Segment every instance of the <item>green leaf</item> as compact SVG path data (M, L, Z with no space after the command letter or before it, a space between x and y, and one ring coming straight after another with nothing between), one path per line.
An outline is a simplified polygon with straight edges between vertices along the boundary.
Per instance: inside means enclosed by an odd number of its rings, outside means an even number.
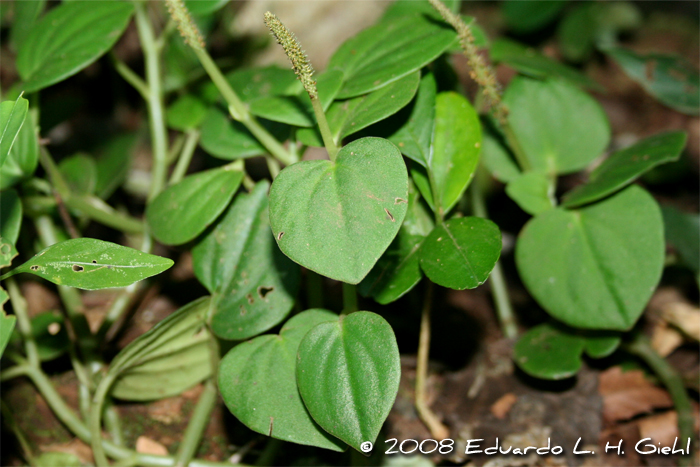
M700 115L700 76L697 70L683 59L677 56L658 54L640 55L623 48L607 48L603 51L619 64L627 75L642 86L647 92L668 106L680 112L690 115Z
M519 368L534 377L552 380L564 379L575 375L581 367L584 351L594 358L600 358L610 355L617 347L621 340L619 334L613 333L595 332L583 333L556 323L545 323L531 329L519 339L514 348L514 359Z
M298 391L296 377L297 352L303 336L316 325L325 322L338 322L338 315L326 310L312 309L298 314L285 323L279 334L260 336L236 346L222 359L219 372L219 387L224 401L233 415L253 431L285 441L339 451L343 451L346 447L343 443L332 437L314 422L303 403Z
M685 146L687 137L684 132L678 131L658 134L640 141L632 146L611 155L590 174L588 183L577 187L565 195L562 204L566 207L574 207L593 202L619 190L631 183L637 178L654 167L667 162L678 160L682 151Z
M230 0L185 0L185 5L191 14L196 16L207 15L211 14L217 11L226 5Z
M611 197L582 209L572 211L561 208L545 211L529 221L520 234L516 247L516 263L524 284L537 301L550 315L572 327L591 329L628 330L634 326L660 279L664 260L663 224L659 207L647 192L636 186L631 186Z
M137 250L112 243L90 238L79 238L61 242L48 247L20 266L0 278L4 279L13 275L24 272L34 274L56 284L88 290L93 290L117 287L123 287L160 273L172 266L173 260L144 253Z
M287 315L293 306L300 280L299 268L282 254L275 246L269 227L267 194L269 186L267 181L258 183L252 193L239 195L213 228L200 240L193 250L194 274L213 295L210 316L210 324L214 333L223 339L240 340L249 338L267 330L281 322Z
M22 204L16 190L7 190L0 193L0 236L6 241L14 245L17 241L21 227L22 215Z
M160 242L167 245L176 245L188 242L204 231L206 227L213 223L230 202L237 190L243 178L243 172L230 166L225 166L218 168L204 171L185 177L179 182L170 186L163 191L147 205L145 215L152 234Z
M16 317L13 315L7 315L3 309L0 316L0 357L1 357L9 341L16 323ZM6 297L6 293L0 287L0 309L4 303L2 299L3 293Z
M344 84L337 97L342 99L362 95L380 88L409 74L418 70L438 57L456 40L456 34L452 28L443 23L419 14L415 14L380 23L361 32L341 45L331 58L328 68L343 71L345 79Z
M544 55L534 49L508 39L502 38L493 42L489 50L490 58L495 62L504 62L516 70L526 75L537 78L560 77L578 86L599 90L603 89L600 85L590 78L574 69Z
M483 134L481 159L484 165L494 178L504 183L511 182L521 175L520 169L515 161L514 157L500 139L489 130L485 130Z
M381 18L382 22L389 20L395 20L403 16L419 14L428 16L438 20L443 20L440 15L430 4L427 0L395 0L388 6ZM455 13L459 12L460 0L447 0L442 3Z
M38 134L35 119L37 115L36 111L29 111L28 115L20 130L7 158L0 168L0 190L3 190L32 175L36 169L39 155Z
M515 32L521 34L525 34L537 31L550 23L555 19L566 4L566 0L507 0L502 5L502 12L508 26Z
M501 233L497 226L489 220L477 217L467 217L465 218L453 218L437 226L428 236L421 247L420 252L421 267L430 280L439 285L450 288L459 290L476 288L485 282L500 256L501 248Z
M270 224L280 249L295 262L322 275L352 284L358 284L371 269L396 235L406 214L408 198L408 179L404 162L397 148L388 141L380 138L362 138L340 149L335 163L327 160L302 161L285 168L275 180L270 191Z
M261 68L251 68L234 71L225 77L243 102L250 103L263 98L275 96L293 96L298 94L303 91L303 87L297 79L293 70L289 68L282 68L275 65Z
M67 452L59 452L51 451L49 452L44 452L34 459L35 464L45 467L80 467L83 465L80 459L77 455ZM35 3L31 1L19 2L17 3Z
M0 166L2 166L10 153L12 147L25 121L28 109L28 100L19 96L16 101L5 101L0 104Z
M111 140L102 148L96 161L97 173L97 179L95 189L97 196L103 199L108 199L114 192L126 179L128 174L131 161L131 155L138 140L138 134L123 134Z
M665 229L665 233L666 241L672 245L680 257L681 261L697 274L700 269L700 215L687 213L682 212L670 205L663 205L662 211Z
M532 171L521 174L509 182L506 187L506 192L510 198L514 200L524 211L534 216L555 206L553 190L554 186L550 179L543 173L536 171Z
M14 9L10 33L10 42L15 52L23 43L27 35L38 18L46 6L46 0L38 0L34 1L25 1L13 3Z
M70 188L71 192L77 194L94 194L97 180L97 166L94 159L88 155L84 154L76 154L60 161L58 165L59 170Z
M610 139L610 128L606 117L600 105L590 96L568 82L551 79L540 81L523 77L518 77L512 81L504 95L504 102L510 110L509 122L519 142L532 169L542 171L548 175L565 174L575 172L585 167L604 151Z
M26 92L33 92L49 86L77 73L95 61L114 45L126 27L133 12L133 4L129 2L95 1L88 4L83 2L68 2L55 7L34 24L18 51L16 62L17 69L23 81L22 89Z
M394 114L407 105L412 99L418 88L421 73L417 71L403 78L366 95L343 101L334 101L326 114L334 141L339 144L342 139ZM318 129L313 129L304 129L297 132L298 139L307 145L324 146Z
M15 245L2 237L0 237L0 269L10 265L12 261L18 254Z
M371 312L361 311L342 317L337 321L318 324L303 337L298 352L296 374L300 394L313 419L326 431L358 450L361 443L368 441L374 443L384 422L390 411L398 391L401 368L397 343L391 326L380 316Z
M63 316L58 311L48 311L40 314L32 318L31 323L32 333L36 342L39 357L41 361L48 361L53 360L61 356L67 351L71 344L64 322Z
M204 102L191 94L187 94L180 97L167 108L166 115L166 119L168 126L177 130L185 131L199 127L203 120L208 110Z
M108 375L117 377L110 394L119 399L141 401L159 399L176 395L204 380L212 374L213 364L211 354L211 336L205 325L205 319L209 304L209 297L203 297L186 305L157 324L150 330L133 341L117 355L110 366Z

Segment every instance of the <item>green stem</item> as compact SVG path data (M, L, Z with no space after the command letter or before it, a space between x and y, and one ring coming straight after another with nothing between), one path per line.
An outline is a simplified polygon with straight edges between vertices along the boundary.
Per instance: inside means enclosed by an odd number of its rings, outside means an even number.
M31 447L25 437L21 429L17 423L13 415L13 412L4 401L1 402L1 411L3 416L3 420L9 427L14 434L22 450L23 455L29 466L33 467L36 466L35 458L32 453Z
M338 150L337 143L333 138L328 122L319 99L314 97L310 96L313 108L317 121L320 132L329 156L329 159L334 163L337 156Z
M114 443L118 446L125 446L125 442L123 436L119 414L110 398L107 403L104 413L105 421L105 425Z
M27 310L26 302L20 291L16 281L12 278L6 280L7 291L17 320L17 327L23 339L28 360L30 365L37 368L40 364L37 346L33 334L30 319Z
M111 387L116 378L115 374L107 374L98 386L93 398L90 410L89 426L91 442L93 453L97 467L108 467L109 463L103 445L101 421L102 417L102 410L104 402Z
M522 171L527 171L531 169L528 159L518 139L508 121L507 120L501 124L501 129L508 145L511 149Z
M648 339L641 333L636 333L631 341L624 346L627 350L641 359L650 367L669 392L678 415L677 419L679 436L682 441L680 444L685 445L686 439L692 439L694 434L694 419L691 401L686 391L681 377L670 364L653 349ZM684 466L692 465L692 455L683 455L680 460L679 465Z
M99 198L91 195L84 195L82 196L71 196L68 200L64 200L65 204L71 208L78 210L93 220L99 222L104 225L121 231L125 233L142 233L144 230L143 222L121 213L110 206Z
M195 455L202 436L210 419L211 413L215 406L217 399L217 389L214 376L205 383L204 389L191 415L181 443L175 458L175 467L185 467Z
M261 454L256 461L255 466L270 466L275 465L274 461L277 455L284 444L281 440L273 438L268 438L266 445Z
M518 330L514 312L512 307L504 274L499 260L495 265L490 275L491 289L502 333L507 338L512 339L517 338ZM475 215L482 218L488 219L488 214L483 196L483 172L478 171L471 187L472 207Z
M165 184L167 168L167 132L165 124L161 82L160 55L146 8L146 3L141 1L135 1L135 20L145 60L145 71L148 88L148 96L147 103L152 144L153 159L152 178L149 199L153 199L163 188Z
M273 181L276 178L280 171L280 166L277 160L270 156L266 156L265 158L269 173Z
M343 305L342 315L346 315L350 313L354 312L358 310L357 301L356 286L351 284L343 283Z
M190 164L191 160L197 146L199 140L200 134L199 130L193 129L187 131L184 145L176 166L170 178L169 183L170 185L175 184L182 180L184 177Z
M118 58L111 52L110 56L113 66L120 76L135 89L136 89L144 100L149 100L149 90L148 86L143 79L136 74L131 68Z

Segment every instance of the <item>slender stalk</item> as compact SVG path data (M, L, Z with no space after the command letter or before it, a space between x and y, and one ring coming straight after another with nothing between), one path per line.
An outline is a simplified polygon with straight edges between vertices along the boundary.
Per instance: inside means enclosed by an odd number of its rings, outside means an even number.
M265 158L266 162L270 175L273 180L276 178L280 171L280 166L277 160L270 156L266 156Z
M37 346L32 332L31 321L28 314L26 302L20 291L16 281L12 278L8 278L6 282L7 291L17 320L17 326L24 342L26 354L30 365L37 367L40 365Z
M22 450L23 455L29 466L37 466L30 446L21 429L14 418L13 413L4 401L1 401L1 411L3 416L3 420L9 427L14 434Z
M175 137L175 138L168 150L167 165L169 166L176 162L180 156L183 148L186 136L182 132Z
M145 71L148 88L148 96L147 103L152 144L153 159L152 178L149 199L153 199L163 188L165 184L167 167L167 133L165 122L161 83L160 54L157 46L152 27L146 9L146 3L141 1L134 2L136 24L145 60Z
M275 465L274 461L281 448L283 447L283 443L281 440L273 438L269 438L265 447L260 455L256 461L255 466L270 466Z
M184 178L198 143L200 135L199 130L194 129L192 130L187 130L186 137L182 150L175 168L172 173L169 182L171 185L179 182Z
M354 312L358 310L357 301L356 286L351 284L343 283L343 309L342 314L345 315Z
M508 145L511 149L522 171L527 171L531 169L528 159L508 120L502 121L500 127Z
M211 413L215 406L217 399L217 389L214 376L205 383L204 389L190 417L188 424L177 453L175 457L175 467L183 467L187 466L196 453L198 447L202 436L210 419Z
M338 150L337 142L333 138L328 122L319 99L312 97L311 100L313 108L317 121L318 126L328 154L331 161L334 162L337 156Z
M430 319L434 286L431 281L427 281L427 284L421 318L421 323L416 371L415 392L415 406L419 416L431 433L434 438L440 440L447 438L449 435L449 431L432 411L428 405L425 391L426 387L428 372L431 330Z
M91 446L97 467L108 467L109 463L105 451L102 440L102 431L101 422L104 402L111 387L116 378L115 374L108 374L99 384L93 398L90 410L89 426L91 442Z
M143 222L120 212L116 210L99 198L89 195L83 195L81 196L71 196L68 200L64 200L68 207L78 210L91 219L104 225L121 231L125 233L142 233L144 230Z
M681 377L669 363L654 350L646 336L641 333L636 333L631 341L625 345L626 350L642 359L653 371L669 392L678 415L678 428L681 445L685 445L686 440L694 438L694 419L691 401L686 391ZM685 455L680 458L679 466L692 466L692 456ZM690 442L697 446L698 442Z
M104 413L105 425L114 443L118 446L125 446L125 441L123 435L119 414L111 399L107 403Z
M111 53L110 56L113 66L120 76L135 89L136 89L144 100L149 100L149 88L145 81L134 72L131 68L118 58L115 54Z

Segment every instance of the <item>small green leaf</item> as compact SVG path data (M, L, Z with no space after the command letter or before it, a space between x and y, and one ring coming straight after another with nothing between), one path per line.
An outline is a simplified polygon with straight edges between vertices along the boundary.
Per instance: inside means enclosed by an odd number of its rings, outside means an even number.
M423 243L420 250L421 267L430 280L439 285L450 288L459 290L476 288L485 282L500 256L501 248L501 233L497 226L492 222L486 219L475 217L453 218L437 226L430 234Z
M626 149L616 152L610 156L590 174L588 183L575 188L564 196L562 205L570 208L593 202L619 190L631 183L637 178L654 167L667 162L678 160L682 151L685 146L687 137L685 133L677 131L658 134L643 140Z
M521 34L531 33L540 29L550 23L555 19L566 4L566 0L507 0L502 5L502 12L508 26L515 32Z
M561 208L545 211L529 221L520 234L516 247L516 262L521 277L528 290L549 314L570 326L589 329L627 330L634 326L659 281L663 267L664 255L663 223L658 205L647 192L636 186L631 186L611 197L581 209L571 211Z
M343 452L345 445L327 433L313 421L300 397L296 379L297 352L303 336L316 325L325 322L338 322L338 315L326 310L312 309L298 314L285 323L279 335L263 335L234 347L222 360L219 372L219 387L225 403L234 416L253 431L281 440Z
M102 199L108 199L114 192L126 179L129 171L131 160L131 155L138 140L138 134L123 134L109 141L98 153L98 157L96 161L97 171L97 179L95 189L95 193Z
M191 14L196 16L209 15L217 11L225 6L230 0L185 0L185 4L187 8Z
M243 102L250 103L263 98L275 96L293 96L299 94L303 89L302 85L297 79L295 73L289 68L283 68L273 65L262 68L251 68L239 70L227 75L226 79L240 97Z
M328 69L336 69L344 72L345 82L337 98L349 98L369 93L420 69L443 53L456 39L456 34L452 28L443 23L419 14L415 14L383 22L367 29L345 42L334 54L329 62Z
M88 155L84 154L76 154L60 161L58 167L64 179L67 183L72 193L79 194L93 194L95 190L97 179L97 167L94 159Z
M10 152L8 156L0 167L0 190L3 190L32 175L36 169L38 163L39 153L38 134L35 119L37 115L36 110L28 111L27 117L19 132Z
M2 166L10 153L12 147L25 121L28 110L28 100L20 96L16 101L5 101L0 104L0 166Z
M267 194L269 186L267 181L258 183L252 193L239 195L213 228L200 240L193 250L194 274L213 295L210 316L211 328L216 335L224 339L240 340L249 338L267 330L281 322L287 315L293 306L300 280L300 269L281 253L275 246L269 227Z
M213 364L211 354L211 336L205 325L205 318L209 305L209 297L203 297L186 305L157 324L150 330L133 341L117 355L110 366L108 375L117 377L110 394L119 399L141 401L159 399L176 395L204 380L212 374Z
M129 2L96 1L91 3L77 2L68 2L55 7L35 23L18 50L16 62L17 69L24 82L21 88L26 92L33 92L49 86L77 73L92 63L109 50L117 41L126 27L133 12L133 4Z
M515 161L514 157L501 140L491 132L493 130L486 130L483 134L481 159L484 165L494 178L504 183L511 182L521 175L520 169Z
M56 359L65 353L71 344L64 322L63 316L58 311L48 311L40 314L32 318L31 323L32 333L36 342L39 357L41 361L48 361Z
M607 48L603 51L619 64L627 75L638 83L650 94L666 105L680 112L690 115L700 115L700 76L697 70L683 59L672 55L654 54L640 55L623 48Z
M189 94L187 94L180 97L167 108L166 115L166 119L168 126L177 130L185 131L199 127L203 120L207 112L206 104L198 98Z
M229 166L209 170L185 177L178 183L170 186L153 199L147 206L145 214L152 234L160 242L167 245L176 245L185 243L195 238L221 214L234 196L243 178L243 173Z
M509 122L519 142L532 169L541 171L550 176L575 172L585 167L604 151L610 139L610 128L606 117L601 107L592 97L568 82L551 79L540 81L519 76L511 82L504 95L504 101L510 110Z
M543 173L536 171L530 171L522 174L510 181L506 187L506 192L510 198L514 200L524 211L532 215L535 215L554 207L554 201L553 184L549 178Z
M340 149L335 163L327 160L319 160L299 162L284 169L275 180L270 191L270 224L280 249L295 262L322 275L352 284L358 284L371 269L396 235L406 214L408 199L408 179L404 162L397 148L388 141L380 138L362 138Z
M21 227L22 215L22 204L15 190L10 189L0 193L0 235L5 241L14 245L17 241Z
M20 266L0 278L4 279L18 273L26 272L39 276L56 284L88 290L93 290L117 287L123 287L160 273L172 266L173 260L144 253L137 250L112 243L90 238L79 238L61 242L48 247Z
M10 265L12 261L18 254L15 245L7 240L0 236L0 269Z
M340 320L318 324L305 335L299 347L296 374L300 394L313 419L326 431L358 450L363 442L375 442L381 428L392 407L398 391L401 368L397 343L391 326L380 316L371 312L362 311L343 316Z
M16 317L13 315L7 315L4 310L0 310L0 357L1 357L9 341L16 323ZM0 309L5 302L2 298L3 295L7 296L5 292L0 287Z
M672 245L680 257L681 261L697 274L700 270L700 215L687 213L682 212L670 205L663 205L662 211L665 228L665 233L666 241Z

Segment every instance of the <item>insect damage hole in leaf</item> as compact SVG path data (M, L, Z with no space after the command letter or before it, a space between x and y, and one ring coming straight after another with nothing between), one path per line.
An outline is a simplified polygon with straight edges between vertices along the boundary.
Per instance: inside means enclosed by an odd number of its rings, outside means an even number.
M72 270L75 272L82 272L84 271L84 267L80 265L75 264L72 266Z

